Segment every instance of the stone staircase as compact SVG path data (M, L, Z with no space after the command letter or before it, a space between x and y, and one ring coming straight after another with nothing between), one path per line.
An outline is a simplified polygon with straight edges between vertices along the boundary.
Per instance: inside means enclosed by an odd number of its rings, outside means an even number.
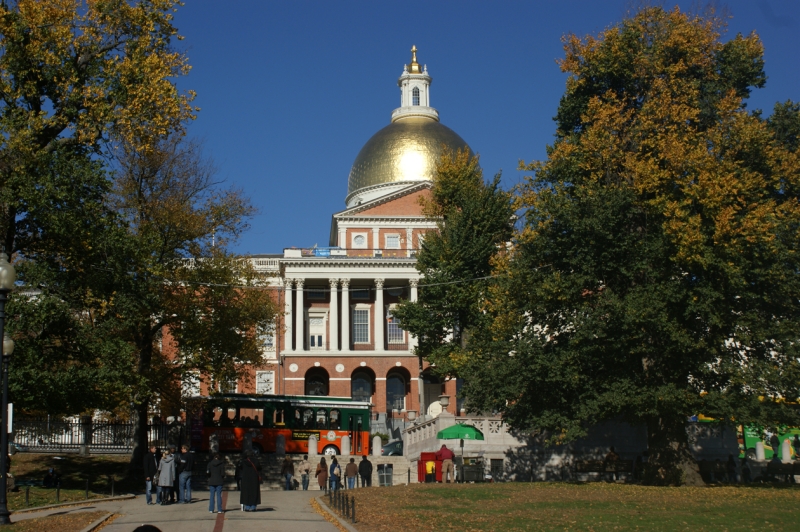
M378 465L393 465L392 485L405 485L409 478L408 470L411 470L410 479L411 483L417 483L417 476L416 469L412 469L412 464L404 457L399 456L383 457L376 457L370 456L369 460L373 465L372 486L379 486ZM275 454L264 453L258 457L262 468L262 490L283 490L284 482L280 474L283 457ZM195 453L195 460L192 477L192 489L204 490L208 489L206 466L211 457L206 453ZM222 458L225 462L225 479L224 490L236 490L235 469L241 455L237 453L223 453ZM313 468L309 484L309 490L319 490L319 486L314 476ZM350 456L336 456L342 468L349 462ZM302 455L290 455L296 468L302 459ZM308 461L315 467L320 457L311 456ZM352 456L358 464L361 460L361 456ZM299 470L295 478L299 482L300 478ZM326 456L326 460L329 465L331 460Z

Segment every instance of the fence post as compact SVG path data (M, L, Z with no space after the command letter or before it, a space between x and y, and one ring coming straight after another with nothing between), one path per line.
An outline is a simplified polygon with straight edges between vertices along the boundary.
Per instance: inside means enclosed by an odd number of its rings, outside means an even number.
M28 506L30 505L29 500L29 494L30 486L26 486L25 495L25 505Z
M89 481L88 477L87 477L85 485L85 497L87 501L89 498Z
M60 501L60 486L58 486L56 490L56 502L59 503Z
M352 523L356 524L356 512L355 497L352 497L352 507L351 505L352 511L351 510L352 519Z
M410 483L411 471L410 466L407 472L407 485L411 484Z
M346 494L344 497L344 516L346 520L349 516L349 498Z
M90 447L92 443L92 416L80 416L80 426L81 442L79 446L79 451L81 455L86 456L90 455Z
M114 497L115 495L115 480L112 476L111 483L111 497Z

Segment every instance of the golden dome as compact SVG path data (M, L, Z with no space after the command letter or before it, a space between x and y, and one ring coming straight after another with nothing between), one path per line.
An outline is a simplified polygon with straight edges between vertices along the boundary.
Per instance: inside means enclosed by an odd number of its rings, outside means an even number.
M353 193L366 187L393 182L432 180L444 145L454 151L470 147L457 133L433 119L420 117L408 117L394 122L380 130L368 140L357 156L350 172L348 186L348 197Z

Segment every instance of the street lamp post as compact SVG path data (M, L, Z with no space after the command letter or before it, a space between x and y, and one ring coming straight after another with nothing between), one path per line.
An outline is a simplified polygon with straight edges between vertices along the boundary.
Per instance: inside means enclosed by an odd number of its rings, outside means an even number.
M16 280L16 273L14 267L8 261L8 257L3 251L0 255L0 335L3 339L0 349L0 356L2 356L2 379L3 383L2 402L0 406L3 422L0 428L0 483L0 525L11 524L9 511L7 506L8 454L8 370L10 357L14 348L14 341L4 334L5 320L5 306L8 299L8 295L13 288Z

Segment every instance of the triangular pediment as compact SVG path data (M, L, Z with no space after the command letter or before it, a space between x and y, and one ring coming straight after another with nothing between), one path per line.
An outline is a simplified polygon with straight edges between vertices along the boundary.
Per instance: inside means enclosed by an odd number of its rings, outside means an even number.
M334 214L334 218L340 218L364 216L366 217L383 216L397 217L410 216L418 217L423 215L420 201L421 197L429 197L432 184L430 181L423 181L386 195Z

